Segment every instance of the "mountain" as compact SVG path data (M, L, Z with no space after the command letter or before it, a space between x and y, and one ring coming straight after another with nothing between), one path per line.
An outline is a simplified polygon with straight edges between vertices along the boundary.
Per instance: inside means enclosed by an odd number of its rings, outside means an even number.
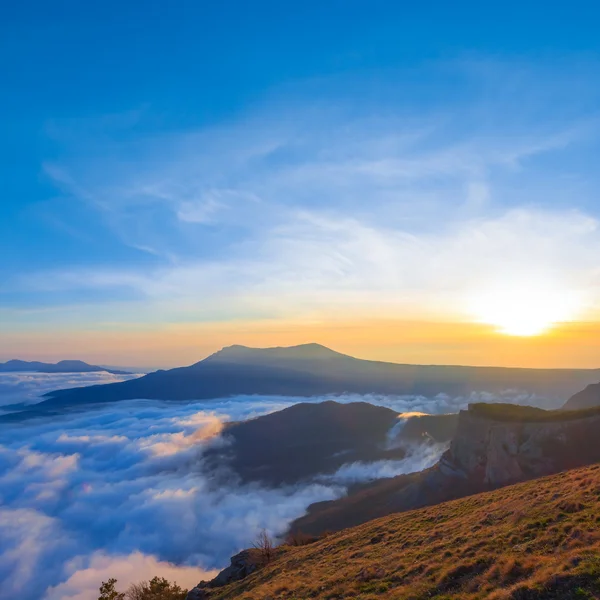
M600 461L600 408L583 411L547 411L531 407L496 404L475 404L459 414L457 429L449 448L435 466L419 473L405 475L365 485L342 499L311 505L307 515L294 522L291 529L308 534L319 534L328 530L338 530L395 512L413 509L449 500Z
M223 433L229 443L224 447L211 448L203 453L206 466L217 471L225 464L245 482L256 481L269 486L279 486L333 473L343 465L359 461L394 460L405 457L407 444L431 441L449 441L456 426L457 415L416 416L405 418L392 410L363 402L344 404L332 401L319 403L300 403L280 411L246 421L227 425Z
M272 560L266 564L246 565L247 577L220 587L222 576L191 590L188 599L230 600L241 598L248 600L310 598L320 599L367 598L455 600L568 600L600 598L600 529L597 524L600 511L600 465L594 465L417 510L385 517L336 533L303 546L283 545L274 549Z
M589 385L583 390L575 394L564 404L563 409L566 410L575 410L586 409L596 407L600 407L600 383L596 383Z
M10 360L4 363L0 363L0 372L27 372L50 373L76 373L99 372L107 372L113 374L120 375L131 374L125 371L88 364L79 360L63 360L56 363L47 363L35 361Z
M157 371L135 380L111 384L51 392L44 404L54 406L143 398L148 399L177 400L208 399L250 394L295 396L304 397L342 393L398 395L420 395L430 397L442 394L467 397L473 392L499 393L511 389L516 389L545 398L553 405L557 406L582 387L600 379L600 370L565 370L480 367L406 365L357 359L334 351L317 344L307 344L294 347L259 349L237 346L228 347L191 366Z

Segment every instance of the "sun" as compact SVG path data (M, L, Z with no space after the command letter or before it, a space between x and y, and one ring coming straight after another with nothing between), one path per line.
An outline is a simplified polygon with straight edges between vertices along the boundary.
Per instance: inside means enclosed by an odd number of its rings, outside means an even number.
M573 320L579 308L579 302L577 296L570 292L561 291L548 286L515 283L502 286L497 286L492 290L477 293L471 296L470 303L470 311L477 321L483 323L495 326L499 332L506 335L526 337L540 335L548 331L558 323Z

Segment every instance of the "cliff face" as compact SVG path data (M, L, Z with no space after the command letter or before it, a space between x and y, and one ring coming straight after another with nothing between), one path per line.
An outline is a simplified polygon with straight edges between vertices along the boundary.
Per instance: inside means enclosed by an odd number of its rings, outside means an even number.
M594 463L600 461L600 410L588 411L546 411L532 407L497 405L473 405L459 414L457 430L449 448L435 466L422 472L380 481L369 484L341 499L312 505L307 515L292 523L292 530L316 535L353 526L391 514L435 504L489 490L505 485Z
M469 411L461 411L456 434L449 449L440 460L439 467L443 473L467 479L474 483L493 487L552 473L565 469L579 466L600 460L600 415L584 416L562 420L504 421L479 415Z
M600 383L588 385L586 388L572 396L564 405L562 410L576 410L587 409L600 406Z

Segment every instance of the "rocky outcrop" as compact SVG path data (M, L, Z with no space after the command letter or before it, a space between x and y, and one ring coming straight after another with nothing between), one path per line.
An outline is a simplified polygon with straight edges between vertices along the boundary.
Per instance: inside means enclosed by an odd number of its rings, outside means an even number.
M260 550L253 548L242 551L231 558L231 564L217 575L212 581L203 581L189 591L185 600L205 600L209 598L211 589L218 588L243 579L257 570L263 565L264 561Z
M258 569L261 565L260 551L256 549L246 549L232 557L230 566L219 573L210 583L210 587L220 587L239 580L243 579Z
M565 469L583 465L600 460L600 440L597 435L600 428L600 415L570 414L561 419L561 414L542 410L539 414L527 415L523 409L523 420L518 420L519 408L510 407L510 419L503 420L499 410L495 410L493 418L472 409L460 412L457 432L449 448L440 461L440 468L449 474L467 479L474 483L493 487L552 473Z
M460 411L456 433L448 449L435 466L419 473L404 475L362 486L344 498L312 505L307 514L294 522L290 530L315 535L358 525L367 521L394 513L414 509L489 490L512 483L554 473L600 461L600 411L547 411L530 407L496 405L471 405L467 411Z
M600 383L591 384L581 391L573 395L564 405L562 410L577 410L588 409L596 407L600 407Z
M209 593L207 589L200 586L203 584L199 584L199 585L193 588L188 592L186 596L186 600L207 600L209 597Z

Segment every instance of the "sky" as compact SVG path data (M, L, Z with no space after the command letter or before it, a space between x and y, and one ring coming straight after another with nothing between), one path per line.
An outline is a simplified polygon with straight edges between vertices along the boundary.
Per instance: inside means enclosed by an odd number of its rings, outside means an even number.
M600 9L594 2L412 3L372 0L281 2L108 2L22 2L3 7L0 22L0 67L5 92L0 98L0 358L55 360L77 358L110 365L169 366L193 363L223 346L236 343L263 346L318 342L359 357L400 362L599 368L597 339L600 332L600 169L600 41L596 30Z

